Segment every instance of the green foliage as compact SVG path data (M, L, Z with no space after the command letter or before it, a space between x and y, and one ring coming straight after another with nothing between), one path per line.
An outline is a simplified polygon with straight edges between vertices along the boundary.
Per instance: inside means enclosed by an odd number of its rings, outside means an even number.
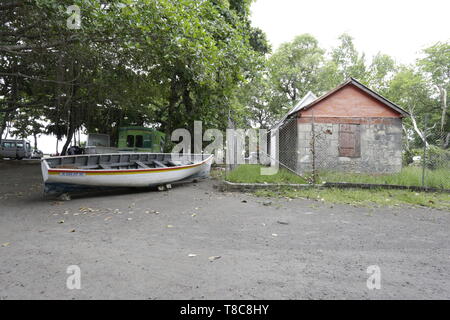
M365 82L366 78L366 71L365 58L364 54L359 54L355 47L353 42L353 38L349 35L344 33L339 37L340 45L331 51L332 62L336 64L338 72L338 77L340 77L340 82L341 82L350 77L356 78L360 81Z
M443 174L442 179L444 178L450 181L450 150L446 149L443 149L438 146L430 145L426 152L426 164L429 169L441 169L447 172Z
M433 170L440 169L443 170L432 174L442 179L443 181L447 179L448 181L450 178L450 150L443 149L437 146L431 145L426 149L425 163L427 168ZM409 151L406 156L406 160L407 164L413 163L413 156L420 156L422 160L416 165L421 166L423 165L424 148L416 148Z
M282 115L280 111L284 111L276 101L271 84L266 72L256 72L252 78L237 89L234 96L236 105L239 106L241 102L245 102L245 106L234 108L242 110L240 116L244 119L241 124L245 127L250 126L255 126L267 129Z
M448 141L450 134L450 123L448 119L450 116L448 105L448 101L450 97L450 42L443 43L439 42L434 45L424 50L425 57L417 62L419 66L431 80L432 83L438 90L441 111L440 122L440 126L439 126L441 137L445 134L447 139L447 142L441 141L441 145L448 147Z
M389 89L391 81L398 71L398 67L394 59L389 56L385 54L378 53L377 55L373 57L372 61L368 69L368 75L364 78L367 78L368 84L372 89L383 95L387 93Z
M68 138L79 128L116 135L118 126L125 124L152 125L169 134L174 128L182 127L189 128L194 120L203 120L208 127L224 127L230 110L234 107L228 98L260 65L264 54L270 49L264 34L260 30L252 28L248 20L250 0L222 1L169 0L147 1L109 1L107 5L95 1L81 0L71 1L39 0L34 2L21 2L6 11L6 19L10 23L0 26L2 34L10 34L0 46L3 57L1 68L9 72L1 75L3 83L0 101L0 111L13 112L19 108L28 114L32 108L39 108L39 112L47 122L46 130L61 137L68 134ZM80 29L75 30L66 28L67 13L65 8L74 4L81 8L82 21ZM17 130L26 135L24 127Z
M450 85L450 43L446 42L446 43L439 42L434 45L424 50L425 56L423 59L419 60L419 66L423 68L423 70L431 74L433 81L438 85Z
M320 67L324 59L324 55L325 51L319 47L318 42L312 35L304 34L297 37L291 42L282 44L278 50L269 58L268 65L271 79L276 89L285 95L286 102L290 101L291 106L305 95L309 91L316 91L319 86L319 73Z
M419 136L413 125L413 121L416 121L417 126L422 133L426 130L427 141L437 143L441 135L439 123L441 119L441 113L439 105L439 100L434 96L432 86L422 73L418 70L411 67L402 66L389 83L388 87L385 91L385 96L392 101L407 110L411 116L403 119L403 125L407 133L407 138L409 142L410 148L423 147L423 141Z

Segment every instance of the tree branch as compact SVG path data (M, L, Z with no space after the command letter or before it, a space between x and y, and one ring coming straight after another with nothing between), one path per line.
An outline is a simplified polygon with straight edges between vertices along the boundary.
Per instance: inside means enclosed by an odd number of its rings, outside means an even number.
M4 109L0 109L0 113L12 112L19 108L44 107L44 103L15 103L15 106ZM10 102L0 102L1 104L12 103Z
M13 76L26 78L34 80L43 82L47 82L63 84L69 84L75 82L79 76L71 80L67 81L60 81L47 79L43 79L38 77L30 76L23 74L19 72L15 73L10 73L0 72L0 75L9 76Z
M12 1L1 4L0 5L0 10L6 10L21 6L23 6L25 3L25 1L18 0L16 1Z
M423 141L427 148L428 148L429 145L426 139L426 137L424 133L419 129L414 115L411 109L410 112L410 118L413 125L413 127L416 132L421 139Z
M17 51L26 50L41 49L45 49L75 42L77 42L79 39L73 36L72 36L67 39L59 41L51 42L52 43L34 44L30 44L10 45L6 45L0 46L0 51Z

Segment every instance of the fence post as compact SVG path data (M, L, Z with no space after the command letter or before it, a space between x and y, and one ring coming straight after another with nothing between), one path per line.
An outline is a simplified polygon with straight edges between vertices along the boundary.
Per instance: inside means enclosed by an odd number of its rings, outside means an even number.
M311 153L312 151L312 178L313 184L317 184L317 180L316 163L316 141L315 124L314 109L310 109L312 110L311 128L312 132Z
M424 120L424 128L423 132L424 142L423 152L422 171L422 187L425 187L425 178L426 160L426 150L427 146L426 142L427 136L428 116L428 114L426 114Z

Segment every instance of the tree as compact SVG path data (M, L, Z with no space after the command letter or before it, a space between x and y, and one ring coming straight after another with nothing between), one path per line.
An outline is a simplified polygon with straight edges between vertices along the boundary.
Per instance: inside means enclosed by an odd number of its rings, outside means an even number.
M424 144L428 146L427 136L425 134L425 130L430 128L425 126L425 121L427 116L430 116L428 123L433 123L433 116L437 107L435 102L431 97L431 89L423 75L411 67L402 66L389 84L389 88L386 94L387 98L405 108L410 113L410 117L406 118L403 123L407 138L410 137L409 131L413 130Z
M331 52L331 61L335 66L337 70L337 76L340 83L347 79L351 77L355 78L364 83L366 80L367 73L365 63L365 55L358 52L355 47L353 42L353 38L349 35L344 33L339 37L340 43L338 47L334 48Z
M273 121L278 118L277 110L280 110L279 106L274 106L271 102L272 93L271 90L271 85L266 72L259 72L254 75L255 76L239 88L236 95L236 103L242 104L243 116L246 121L243 124L247 126L257 127L266 129L269 128Z
M369 87L383 95L387 92L389 88L389 84L398 71L398 67L396 63L393 58L385 54L379 53L374 56L370 65L368 68L367 77L366 77Z
M105 3L85 0L64 1L48 0L31 1L19 1L0 7L6 22L0 26L0 34L5 35L5 40L0 44L1 60L0 88L4 94L0 95L0 113L9 113L38 111L46 120L46 132L54 134L59 138L66 136L63 153L71 143L74 132L82 128L116 135L118 126L129 123L155 126L169 135L174 128L183 127L189 128L195 118L199 118L213 125L224 125L229 109L234 107L228 99L237 87L249 77L258 66L269 47L263 33L251 26L248 19L251 0L223 1L219 0L203 1L185 0L181 1L163 0L154 1L114 0ZM66 10L69 5L78 5L82 10L82 28L75 30L66 28L67 15Z
M425 57L419 60L418 63L424 72L426 72L433 84L438 89L441 108L440 131L442 138L442 144L448 147L450 132L450 128L446 126L449 115L447 102L449 93L450 83L450 42L443 43L439 42L434 45L424 50Z
M271 56L268 63L269 67L271 80L277 90L285 95L287 104L293 105L309 91L315 91L320 86L319 71L324 59L324 51L319 47L318 42L314 37L308 34L304 34L296 37L292 42L282 44L278 50Z

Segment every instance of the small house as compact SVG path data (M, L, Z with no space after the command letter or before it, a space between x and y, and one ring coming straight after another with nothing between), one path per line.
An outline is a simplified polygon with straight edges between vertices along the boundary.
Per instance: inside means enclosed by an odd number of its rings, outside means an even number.
M399 172L402 167L402 119L409 115L406 111L351 77L348 81L318 98L310 92L278 123L271 130L270 148L271 158L279 161L280 165L300 173L310 171L314 168L320 170L375 173L392 173Z

